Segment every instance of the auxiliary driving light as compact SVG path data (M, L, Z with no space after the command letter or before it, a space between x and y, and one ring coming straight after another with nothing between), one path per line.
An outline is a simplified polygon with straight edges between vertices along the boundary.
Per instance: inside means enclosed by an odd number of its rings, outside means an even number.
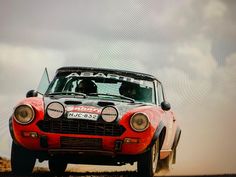
M111 106L108 106L103 109L101 114L102 118L105 122L110 122L108 123L113 122L114 122L118 116L118 112L116 108Z

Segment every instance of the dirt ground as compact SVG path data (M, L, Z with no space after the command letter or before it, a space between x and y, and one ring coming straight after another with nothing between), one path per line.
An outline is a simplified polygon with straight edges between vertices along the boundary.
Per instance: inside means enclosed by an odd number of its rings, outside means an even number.
M122 172L116 172L116 167L99 167L95 166L93 167L84 165L80 166L82 168L76 168L76 166L71 165L67 170L64 176L62 177L137 177L137 174L135 170L131 168L131 170L125 171L130 168L129 166L125 168L123 168ZM11 173L11 169L10 160L0 157L0 177L24 177L22 176L17 176ZM35 167L33 172L32 174L28 176L23 176L26 177L54 177L48 172L50 171L46 168L42 167ZM226 175L210 175L210 177L232 177L230 176L236 177L236 175L234 174L230 174ZM166 174L158 174L154 176L166 176ZM197 175L191 177L205 177L208 175L202 176L195 176ZM24 163L24 161L21 162ZM94 171L92 172L89 171ZM102 171L107 171L105 172Z
M10 162L8 159L0 157L0 172L10 172L11 171L11 167Z
M114 172L114 167L112 171L112 167L107 167L109 168L105 170L104 166L100 168L100 170L104 170L109 172L89 172L89 170L95 171L93 170L96 168L86 166L86 165L83 166L83 170L76 170L76 166L71 165L66 171L65 175L62 176L65 177L109 177L134 177L136 176L136 172L134 171L128 171L118 172ZM0 176L3 177L21 177L19 176L15 176L15 175L11 173L11 169L10 160L0 157ZM43 167L35 167L32 174L29 176L26 177L51 177L52 175L50 174L48 169ZM23 160L22 163L24 163Z

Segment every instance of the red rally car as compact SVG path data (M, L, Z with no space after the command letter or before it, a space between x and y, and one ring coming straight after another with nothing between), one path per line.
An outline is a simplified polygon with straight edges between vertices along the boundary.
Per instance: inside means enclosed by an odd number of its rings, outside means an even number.
M49 168L52 173L57 174L62 174L66 169L68 163L85 164L112 165L124 165L128 163L132 164L137 162L137 171L139 176L152 177L157 170L161 167L168 167L169 164L175 163L177 146L181 134L181 130L178 124L175 116L171 109L170 105L165 99L163 87L160 81L151 75L135 72L119 70L82 67L63 67L58 69L52 82L49 81L48 75L46 69L43 75L37 91L31 90L26 94L26 98L19 102L15 107L14 112L9 121L10 132L13 139L11 153L11 162L13 174L24 174L31 173L34 167L37 158L40 162L48 160Z

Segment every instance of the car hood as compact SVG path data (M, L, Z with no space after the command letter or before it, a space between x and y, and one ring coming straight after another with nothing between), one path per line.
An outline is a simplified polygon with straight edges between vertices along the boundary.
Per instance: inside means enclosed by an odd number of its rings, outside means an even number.
M50 103L57 102L61 103L64 107L66 112L74 111L79 112L84 112L100 114L103 108L107 106L112 106L116 108L118 112L118 119L119 119L124 116L123 115L129 111L139 107L151 105L153 104L143 103L137 102L133 103L125 101L110 100L104 99L96 99L88 98L84 99L84 98L69 97L49 96L50 97L45 97L43 98L44 102L44 106L45 112L47 112L48 106Z

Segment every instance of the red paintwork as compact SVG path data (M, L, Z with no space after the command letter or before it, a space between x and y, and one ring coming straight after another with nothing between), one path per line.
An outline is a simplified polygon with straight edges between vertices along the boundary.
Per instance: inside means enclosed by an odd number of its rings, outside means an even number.
M42 151L50 149L56 149L60 148L60 136L74 137L83 138L102 138L103 146L103 150L108 151L114 152L114 142L117 140L123 140L126 138L135 138L139 139L139 143L131 144L122 144L122 151L117 154L139 154L143 153L150 143L153 137L155 131L158 126L160 121L163 121L167 129L167 135L162 149L167 150L171 148L173 142L176 129L176 121L173 121L173 116L173 112L169 111L167 112L163 111L160 107L156 106L145 106L136 108L129 111L120 119L119 124L123 125L127 129L120 137L106 136L85 135L71 134L59 134L42 132L37 126L36 123L44 118L44 104L42 98L35 97L31 98L26 98L18 104L28 104L32 105L35 110L36 115L34 120L28 125L22 125L18 123L13 119L12 123L15 139L19 143L26 148L33 150ZM136 132L131 129L129 122L131 116L137 112L141 112L145 114L149 117L150 123L150 127L143 132ZM25 137L22 134L23 130L25 132L36 132L40 136L45 135L48 137L48 141L49 147L46 149L40 147L39 138ZM168 126L170 126L172 121L174 123L172 126L172 130L169 130ZM165 155L160 157L165 158Z

